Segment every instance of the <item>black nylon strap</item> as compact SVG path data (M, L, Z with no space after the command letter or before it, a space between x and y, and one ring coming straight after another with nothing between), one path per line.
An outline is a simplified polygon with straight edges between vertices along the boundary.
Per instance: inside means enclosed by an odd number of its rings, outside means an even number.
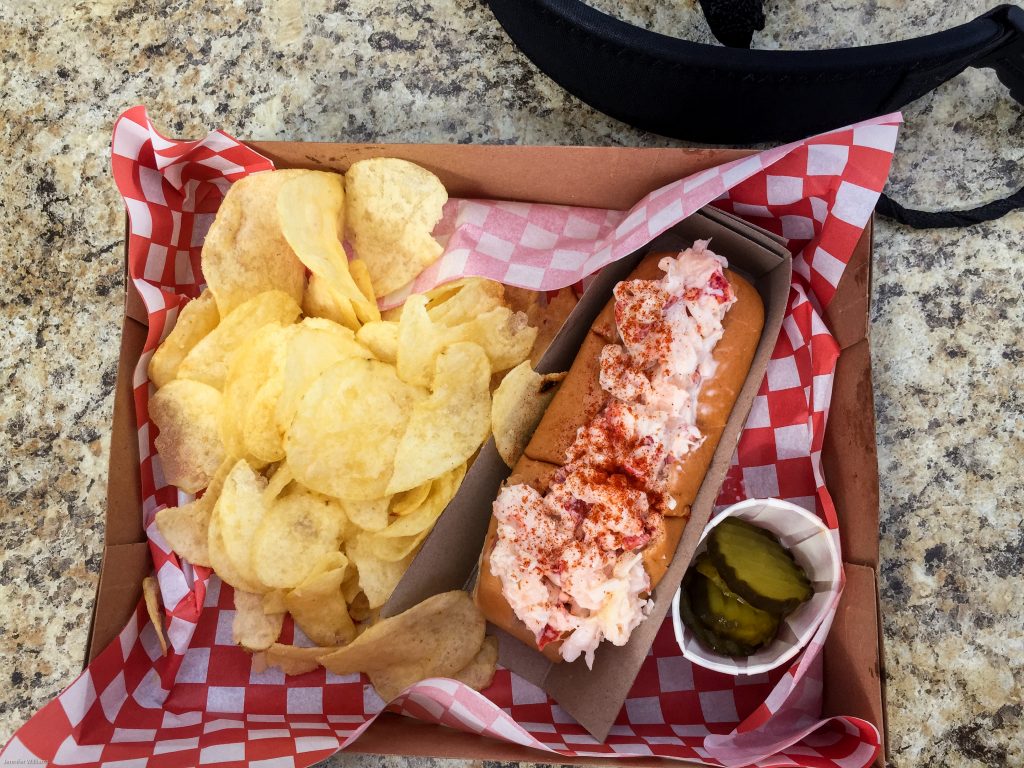
M509 36L540 69L567 90L599 110L637 127L671 137L713 144L745 144L796 139L897 110L970 67L992 67L1017 101L1024 104L1024 9L1004 4L971 22L943 32L900 42L854 48L813 51L773 51L713 46L673 38L630 25L598 11L579 0L485 0ZM994 218L1023 205L1019 194L963 212L931 213L909 210L884 197L878 211L914 226L960 226Z

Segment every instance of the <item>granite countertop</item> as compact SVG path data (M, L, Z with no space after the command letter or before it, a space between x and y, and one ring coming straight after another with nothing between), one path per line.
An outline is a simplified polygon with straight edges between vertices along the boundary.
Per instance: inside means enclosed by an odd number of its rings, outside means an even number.
M198 136L216 125L244 138L537 143L668 146L679 144L634 130L592 111L538 73L509 42L484 6L474 0L418 2L227 2L214 13L183 0L154 13L146 3L106 0L53 6L34 2L0 4L2 141L0 169L0 348L3 386L0 401L0 743L74 677L81 665L101 558L107 454L121 315L123 212L108 170L112 120L125 108L143 102L160 128L171 135ZM892 760L896 766L1021 764L1024 760L1021 669L1024 539L1022 524L1024 413L1019 370L1024 358L1020 330L1024 325L1024 214L965 230L916 231L877 221L871 332L881 481L881 586ZM1024 177L1024 115L989 71L970 71L908 108L890 188L897 199L924 207L961 206L1015 189ZM982 1L884 0L861 3L768 0L769 27L754 40L759 47L876 42L952 26L988 9ZM701 30L691 0L678 4L593 0L652 28ZM466 763L337 756L333 765L470 765Z

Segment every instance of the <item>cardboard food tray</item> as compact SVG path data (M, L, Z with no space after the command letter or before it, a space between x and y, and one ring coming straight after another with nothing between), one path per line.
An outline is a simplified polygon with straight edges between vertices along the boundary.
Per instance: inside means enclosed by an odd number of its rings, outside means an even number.
M867 319L870 276L870 234L866 234L856 249L825 319L843 349L836 374L833 401L823 456L827 479L840 516L847 585L825 652L826 675L824 713L856 715L884 727L877 587L877 473L867 333ZM359 158L382 155L404 157L437 172L453 197L484 197L624 209L655 187L746 154L735 150L650 150L598 148L314 144L272 142L249 145L274 161L276 166L343 170ZM105 550L88 652L90 660L115 637L138 602L141 578L151 570L145 536L141 528L137 438L131 388L133 371L146 338L146 311L129 281L126 286L126 304L112 432ZM542 755L529 749L385 714L354 745L357 752L535 761ZM560 367L551 362L572 348L571 342L560 340L541 364ZM394 608L414 599L416 591L405 590L407 579L392 600ZM600 759L550 757L558 761L582 764L614 764ZM700 525L689 525L679 550L688 561L685 551L691 532L699 533ZM633 765L659 765L670 761L637 758ZM476 561L483 534L467 556ZM658 603L670 601L672 590L664 589ZM731 217L712 213L721 227ZM479 516L485 529L489 503ZM686 566L679 559L679 579ZM446 557L456 549L452 541Z

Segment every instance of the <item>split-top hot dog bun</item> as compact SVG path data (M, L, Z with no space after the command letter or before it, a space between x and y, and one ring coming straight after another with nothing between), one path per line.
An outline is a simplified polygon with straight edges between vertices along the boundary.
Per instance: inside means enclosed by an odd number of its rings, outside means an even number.
M764 325L764 308L758 292L743 278L727 268L723 273L736 299L721 321L723 333L711 353L715 364L713 374L702 381L696 408L696 426L706 439L669 468L668 490L675 502L674 508L663 508L664 524L642 548L643 565L649 577L651 591L657 586L671 561L688 519L689 509L701 485L734 404L746 378ZM615 320L615 302L613 298L596 319L564 381L507 482L505 488L523 484L544 495L564 462L580 428L592 421L612 398L600 385L601 355L605 345L621 343ZM496 544L498 520L492 517L481 559L474 597L487 620L534 648L538 647L534 633L517 615L503 593L502 581L492 570L490 560ZM631 274L630 280L660 280L664 274L658 265L663 257L677 255L661 253L648 255ZM561 662L563 638L544 643L542 653L553 662Z

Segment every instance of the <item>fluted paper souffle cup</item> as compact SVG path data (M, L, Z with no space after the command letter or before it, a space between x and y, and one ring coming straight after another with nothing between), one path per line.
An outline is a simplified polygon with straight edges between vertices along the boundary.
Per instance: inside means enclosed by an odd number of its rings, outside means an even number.
M797 505L777 499L749 499L729 507L710 520L703 533L694 558L705 550L707 538L711 530L728 517L735 517L772 532L791 553L811 581L814 592L812 598L785 617L774 640L747 658L733 658L716 653L704 647L680 618L681 588L674 596L672 610L675 637L685 658L698 666L731 675L753 675L768 671L788 662L805 647L830 610L840 586L842 570L841 558L835 537L818 517Z

